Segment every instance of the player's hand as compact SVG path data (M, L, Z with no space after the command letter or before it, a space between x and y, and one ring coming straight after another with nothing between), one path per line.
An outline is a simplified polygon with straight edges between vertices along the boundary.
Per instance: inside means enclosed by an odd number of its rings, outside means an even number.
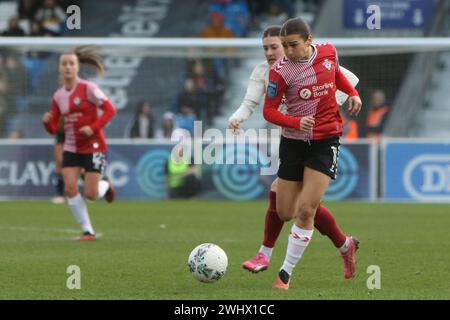
M53 117L53 115L49 112L45 112L47 113L44 113L42 120L43 123L46 124L50 122Z
M315 123L314 117L310 116L304 116L306 117L302 117L300 122L300 126L299 130L303 132L309 132L313 127Z
M238 119L234 118L230 120L228 126L229 129L232 129L233 134L238 135L240 130L240 121Z
M94 133L91 127L89 126L84 126L79 129L79 132L88 137L92 136Z
M358 115L361 109L362 105L362 104L361 100L359 96L350 96L348 100L348 112L353 115Z

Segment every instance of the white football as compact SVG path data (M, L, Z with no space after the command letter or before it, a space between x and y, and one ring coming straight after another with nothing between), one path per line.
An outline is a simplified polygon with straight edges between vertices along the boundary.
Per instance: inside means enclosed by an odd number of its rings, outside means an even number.
M210 283L215 282L223 277L227 271L228 260L227 256L223 249L216 245L211 243L205 243L199 245L193 249L189 256L188 263L189 270L196 279L202 282Z

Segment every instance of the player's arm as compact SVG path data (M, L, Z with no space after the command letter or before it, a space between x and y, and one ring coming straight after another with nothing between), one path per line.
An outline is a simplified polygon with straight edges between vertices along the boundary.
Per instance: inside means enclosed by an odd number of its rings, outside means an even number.
M61 115L59 109L55 100L53 99L52 101L51 108L50 112L46 112L43 116L42 120L44 127L48 133L53 134L55 134L57 130L58 126L59 119Z
M248 85L245 96L240 106L230 117L228 121L230 129L239 129L239 124L247 120L254 112L256 108L260 103L264 95L265 91L265 84L264 80L256 78L258 67L256 67L251 76Z
M349 81L353 87L356 87L359 81L359 78L353 73L347 69L341 66L340 65L340 70L345 76ZM337 90L336 93L336 98L337 102L340 106L344 104L348 97L348 95L343 92L339 90Z
M103 114L99 117L98 117L96 121L89 126L95 134L97 132L101 129L116 115L116 110L105 94L99 89L97 85L93 83L88 83L87 94L88 100L103 111Z
M102 116L101 116L93 123L90 126L94 132L97 132L105 126L116 114L116 110L115 108L109 100L105 100L102 105L98 106L103 112Z
M281 103L284 94L286 90L287 86L283 78L275 71L272 68L269 73L269 82L266 95L265 100L263 111L263 116L267 121L280 126L284 127L288 127L298 129L300 128L301 117L295 117L283 114L278 109Z
M348 108L349 113L354 115L358 115L361 109L362 103L358 92L352 85L341 70L339 66L339 62L337 52L335 48L335 52L336 70L335 77L336 85L337 89L345 93L350 97L348 103L349 107Z

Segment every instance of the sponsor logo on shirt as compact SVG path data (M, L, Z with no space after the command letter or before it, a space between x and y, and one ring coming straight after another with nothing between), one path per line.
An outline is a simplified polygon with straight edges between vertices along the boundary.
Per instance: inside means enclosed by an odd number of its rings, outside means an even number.
M81 99L79 97L75 97L73 101L76 106L80 105Z
M272 98L276 96L277 92L277 88L278 84L277 83L273 81L269 81L267 92L269 98Z
M307 87L299 88L298 93L299 97L304 100L312 99L316 99L327 95L332 92L332 90L334 87L334 82L329 82L319 85L315 85Z

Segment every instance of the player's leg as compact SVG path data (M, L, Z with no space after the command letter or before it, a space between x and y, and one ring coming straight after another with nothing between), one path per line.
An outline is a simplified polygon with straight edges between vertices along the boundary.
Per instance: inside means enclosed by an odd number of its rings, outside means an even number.
M294 202L297 205L296 212L295 222L292 226L288 241L286 256L277 278L274 284L274 288L288 289L291 275L295 267L301 258L312 238L314 225L314 219L315 213L326 190L330 181L330 177L322 173L307 167L304 167L303 185ZM281 195L281 188L279 188L279 195Z
M56 196L52 198L52 202L56 204L60 204L65 202L64 195L64 183L61 171L62 171L62 165L63 147L64 145L58 141L55 143L54 150L55 167L56 185L55 184L56 192Z
M114 201L115 195L115 191L110 179L103 175L106 168L106 155L103 153L94 153L92 154L86 154L84 159L85 177L85 197L91 201L94 201L100 198L104 198L108 202Z
M359 241L354 237L345 235L337 223L334 216L332 214L324 205L320 205L316 212L314 223L315 228L323 235L328 237L339 251L339 256L343 259L344 273L344 277L348 279L353 277L356 270L356 258L355 253L359 246Z
M85 237L93 236L95 233L90 220L86 204L78 189L78 180L80 176L81 171L81 167L69 166L65 166L67 163L67 158L70 157L73 159L70 161L74 161L74 157L68 156L67 157L65 152L66 163L65 165L63 161L63 167L62 171L67 199L67 202L73 214L80 226L83 231L83 235L78 239L83 240L92 240ZM75 154L71 154L72 156Z
M273 248L278 237L283 227L284 221L279 218L276 208L276 197L277 183L278 179L275 179L272 184L269 193L269 205L266 212L265 219L264 232L264 236L262 244L258 252L255 256L248 260L244 262L242 266L246 269L255 273L266 270L269 266L270 260L272 253Z

